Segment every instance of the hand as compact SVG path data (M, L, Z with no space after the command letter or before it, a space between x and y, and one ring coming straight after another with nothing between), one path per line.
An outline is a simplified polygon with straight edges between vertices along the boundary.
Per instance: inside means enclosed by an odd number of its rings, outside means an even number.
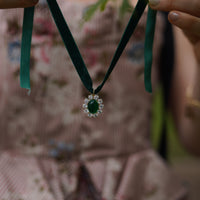
M13 8L21 8L35 6L33 5L37 4L38 0L0 0L0 9Z
M153 9L165 11L169 11L169 13L168 18L170 22L176 26L177 26L182 29L185 34L193 45L195 50L196 55L199 62L200 64L200 0L149 0L149 4L152 8Z

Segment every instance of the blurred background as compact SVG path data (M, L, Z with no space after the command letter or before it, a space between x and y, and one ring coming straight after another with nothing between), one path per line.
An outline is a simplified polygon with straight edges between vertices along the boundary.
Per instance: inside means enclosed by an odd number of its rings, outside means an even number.
M200 200L200 159L194 156L187 152L181 145L177 137L177 133L174 124L171 114L168 109L169 101L168 103L169 95L170 83L173 71L174 56L174 52L173 50L174 46L172 33L172 29L171 25L167 22L167 13L162 13L165 17L166 28L165 37L164 35L165 41L164 46L161 54L160 63L163 67L160 73L162 78L161 84L155 92L154 90L154 95L152 108L153 112L151 126L151 139L153 147L168 163L176 174L179 176L182 181L189 189L189 200ZM92 6L85 12L84 16L84 20L87 21L91 19L99 8L103 10L109 0L98 0L97 3ZM129 0L122 0L121 6L119 8L119 14L121 18L128 12L132 11L132 7L130 4ZM40 4L45 4L46 0L40 0ZM172 68L164 67L167 66L172 66Z
M189 189L189 200L199 200L200 196L200 189L199 191L200 183L200 161L198 157L196 157L185 150L185 148L181 145L177 136L178 135L174 126L173 120L169 112L165 111L164 104L164 97L162 89L158 89L154 98L153 107L152 135L152 142L154 147L159 153L159 150L161 154L167 161L174 171ZM163 131L163 126L165 127Z

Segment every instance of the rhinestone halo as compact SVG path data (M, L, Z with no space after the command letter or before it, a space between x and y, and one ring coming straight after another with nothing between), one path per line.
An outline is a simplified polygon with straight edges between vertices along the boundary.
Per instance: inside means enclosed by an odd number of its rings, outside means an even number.
M104 106L102 98L101 100L97 94L94 95L92 94L87 97L89 98L85 98L83 106L83 110L88 116L89 117L96 117L103 112L102 111L102 110Z

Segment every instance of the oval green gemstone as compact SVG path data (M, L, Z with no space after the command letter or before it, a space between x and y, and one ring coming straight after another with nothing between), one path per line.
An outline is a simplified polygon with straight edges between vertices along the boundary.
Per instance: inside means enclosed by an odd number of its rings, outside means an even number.
M93 99L91 100L90 100L88 104L88 108L89 112L93 114L97 113L98 109L99 109L99 105L97 101Z

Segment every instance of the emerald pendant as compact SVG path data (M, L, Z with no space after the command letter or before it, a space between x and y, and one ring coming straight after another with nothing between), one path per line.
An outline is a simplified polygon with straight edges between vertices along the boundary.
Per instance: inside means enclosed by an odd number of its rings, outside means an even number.
M102 110L104 106L103 104L103 100L98 98L100 97L97 95L89 95L88 98L85 99L84 102L83 106L84 110L85 113L90 117L97 117L101 112L102 114Z
M93 99L91 100L90 100L88 104L88 108L89 112L93 114L97 113L98 109L99 109L99 105L97 101Z

